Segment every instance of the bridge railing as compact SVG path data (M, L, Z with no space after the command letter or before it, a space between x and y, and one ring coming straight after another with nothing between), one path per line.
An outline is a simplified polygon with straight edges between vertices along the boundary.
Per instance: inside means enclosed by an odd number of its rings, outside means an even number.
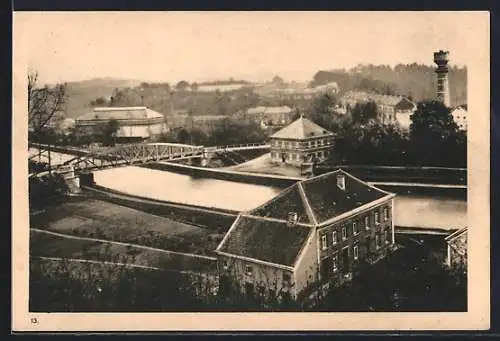
M208 151L214 151L230 149L236 148L255 147L263 147L268 146L268 144L264 142L262 143L258 143L238 144L228 145L216 146L212 146L206 147L204 148Z

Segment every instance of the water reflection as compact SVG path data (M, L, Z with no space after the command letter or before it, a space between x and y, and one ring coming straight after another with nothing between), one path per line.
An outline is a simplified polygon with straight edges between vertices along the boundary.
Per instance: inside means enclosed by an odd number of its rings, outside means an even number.
M203 178L194 178L190 176L163 171L137 167L123 167L95 172L94 177L97 184L112 189L139 196L182 203L240 211L251 209L258 206L278 194L281 190L280 188ZM467 224L467 202L463 200L450 198L437 198L432 196L412 195L397 195L395 205L395 224L400 226L430 228L429 227L448 229L460 228Z

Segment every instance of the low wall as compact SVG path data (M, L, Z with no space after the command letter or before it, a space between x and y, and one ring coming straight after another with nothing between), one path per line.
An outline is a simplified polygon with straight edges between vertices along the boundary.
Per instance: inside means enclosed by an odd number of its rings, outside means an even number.
M209 228L221 232L227 231L237 216L238 212L212 208L200 207L192 205L177 203L146 198L135 196L112 190L96 185L86 185L81 187L88 193L92 193L92 197L127 207L140 210L145 212L194 225L204 228Z
M463 168L429 167L399 167L385 166L341 165L321 164L314 167L314 175L320 175L338 169L342 169L349 173L366 181L375 182L398 182L415 183L438 184L467 185L467 169Z
M303 178L299 178L261 174L241 172L191 166L166 162L156 162L142 165L140 166L147 168L167 171L171 171L176 173L189 175L195 177L209 178L230 181L247 183L266 186L285 188L292 185Z
M392 185L388 185L374 182L369 182L374 186L380 189L399 195L431 196L435 198L454 198L462 200L467 200L467 188L463 186L449 187L442 186L434 184L418 184L418 186L411 184L400 183Z

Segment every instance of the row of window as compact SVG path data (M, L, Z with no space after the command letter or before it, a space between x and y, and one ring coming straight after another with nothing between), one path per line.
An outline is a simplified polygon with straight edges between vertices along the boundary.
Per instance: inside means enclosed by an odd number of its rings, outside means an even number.
M375 245L376 249L380 249L382 245L382 239L385 239L385 244L389 243L390 239L389 230L386 230L385 233L380 235L378 234L375 235ZM333 273L338 271L338 252L336 252L331 256L331 261L332 269ZM353 246L353 260L355 261L359 260L359 247L357 244Z
M254 270L252 266L250 265L245 265L245 273L247 277L248 278L253 277L254 273ZM283 275L283 283L285 284L289 284L291 281L291 274L286 272L284 272ZM225 269L227 269L227 263L225 263L226 265Z
M279 147L287 149L289 148L293 148L306 147L311 148L329 145L333 142L329 139L321 139L319 140L315 140L306 142L302 142L294 141L296 142L280 141L271 141L271 146L274 147Z
M299 153L286 153L280 157L281 153L275 152L271 152L271 158L274 159L283 159L284 161L288 160L289 161L301 161L302 159L301 154ZM320 151L306 154L306 155L305 159L316 158L314 157L322 159L325 158L330 154L328 150L324 150L326 151Z
M245 265L245 275L248 277L253 277L254 273L254 269L253 266L249 265ZM291 279L291 274L286 272L284 272L283 275L283 282L286 283L290 283ZM223 269L226 270L229 268L229 264L227 261L223 261Z
M357 221L353 221L350 225L342 226L341 235L342 240L346 240L350 235L355 236L359 234L360 230L359 226ZM328 236L326 232L325 234L321 235L321 249L325 251L328 247ZM336 245L339 241L338 235L337 231L331 231L331 245ZM369 231L370 228L370 215L366 215L364 218L364 228ZM380 224L379 210L373 212L373 220L376 225ZM384 206L383 213L383 222L387 221L389 218L389 208Z

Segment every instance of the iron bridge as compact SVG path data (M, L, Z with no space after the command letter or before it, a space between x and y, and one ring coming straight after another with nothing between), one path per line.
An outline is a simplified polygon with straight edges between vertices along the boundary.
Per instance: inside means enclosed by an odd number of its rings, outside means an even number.
M167 143L151 143L147 144L130 144L107 148L97 151L91 151L84 155L76 156L69 160L62 163L63 166L71 165L75 172L88 171L125 166L163 160L177 160L203 156L204 150L203 146L197 146L181 144Z

